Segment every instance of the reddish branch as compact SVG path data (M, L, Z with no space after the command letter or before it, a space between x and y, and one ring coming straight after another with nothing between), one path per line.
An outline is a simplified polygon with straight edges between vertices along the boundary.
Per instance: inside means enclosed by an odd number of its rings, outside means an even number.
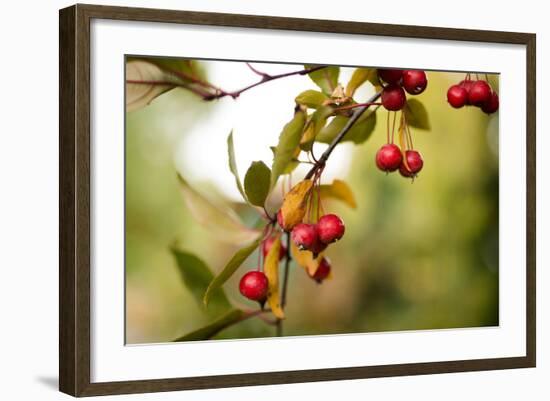
M159 85L177 87L181 87L189 90L201 97L206 101L210 101L228 96L236 100L242 93L255 87L274 80L296 75L305 75L326 68L326 66L320 66L274 75L267 74L256 69L247 63L248 67L256 74L262 77L260 80L252 84L238 90L232 91L227 91L199 79L188 74L163 67L164 70L180 78L184 82L175 82L167 80L126 80L126 83L133 84Z

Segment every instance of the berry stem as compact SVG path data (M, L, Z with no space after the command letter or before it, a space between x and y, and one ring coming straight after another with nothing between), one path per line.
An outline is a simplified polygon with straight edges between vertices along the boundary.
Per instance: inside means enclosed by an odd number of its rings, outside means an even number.
M387 139L386 143L390 144L390 115L388 111L387 116L386 122L387 134Z
M317 162L306 175L304 179L311 179L317 170L325 166L326 162L330 156L335 147L339 144L348 132L353 126L361 116L370 106L366 105L355 109L352 115L347 123L333 140L329 146L319 158ZM380 91L375 94L369 99L367 103L373 103L380 97L382 92Z
M396 122L396 117L397 113L395 112L394 111L393 117L392 128L391 141L392 145L394 142L394 138ZM389 110L388 113L391 113Z

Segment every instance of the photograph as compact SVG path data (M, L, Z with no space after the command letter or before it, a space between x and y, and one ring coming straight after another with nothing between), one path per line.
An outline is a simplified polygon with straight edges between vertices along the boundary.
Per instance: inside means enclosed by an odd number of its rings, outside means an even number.
M375 57L365 57L365 65L334 65L166 57L129 54L125 55L124 209L125 345L185 342L430 330L499 327L499 74L493 71L446 71L424 70L405 65L378 65Z

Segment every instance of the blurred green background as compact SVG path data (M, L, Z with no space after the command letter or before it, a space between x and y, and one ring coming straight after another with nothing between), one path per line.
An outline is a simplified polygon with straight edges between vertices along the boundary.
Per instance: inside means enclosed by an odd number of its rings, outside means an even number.
M412 184L395 173L387 176L375 168L374 154L385 141L385 110L381 110L376 130L366 143L353 147L350 171L343 177L353 189L358 205L355 211L336 201L325 204L325 208L342 216L346 223L346 234L343 240L330 247L327 253L333 264L333 278L319 285L292 263L284 335L303 335L491 326L498 325L498 113L488 116L476 108L451 109L445 98L447 87L463 79L464 74L428 72L429 88L419 97L428 109L432 128L429 132L412 129L415 147L421 151L425 162L424 169ZM205 102L183 90L172 90L153 101L151 105L126 115L126 343L146 343L170 341L210 321L181 280L169 247L176 241L181 248L198 256L217 273L238 248L222 241L193 219L179 193L174 159L177 145L198 121L207 122L215 104ZM250 319L219 333L215 338L242 338L274 336L274 328L257 319ZM243 272L255 264L255 254L223 287L235 304L256 307L238 294L238 281ZM202 181L195 188L218 199L224 198L214 182ZM247 222L253 221L254 212L244 204L230 203ZM492 75L491 81L495 86L497 77Z

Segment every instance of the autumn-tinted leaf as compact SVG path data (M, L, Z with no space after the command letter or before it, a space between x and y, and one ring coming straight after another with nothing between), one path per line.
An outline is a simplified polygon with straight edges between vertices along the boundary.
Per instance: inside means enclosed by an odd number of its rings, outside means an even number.
M306 118L305 113L301 111L297 111L291 121L285 125L279 137L279 141L275 151L271 177L271 188L275 185L280 175L283 175L288 165L293 159L299 145Z
M313 90L306 90L298 95L295 99L295 102L299 104L304 105L307 107L316 109L321 106L322 106L325 101L329 99L327 95L321 92Z
M323 257L324 253L322 251L315 259L311 251L305 250L300 250L293 241L291 244L291 251L293 259L300 266L305 269L309 276L313 276L317 270L319 264Z
M372 68L360 67L355 70L351 78L346 87L345 93L347 97L348 96L352 97L357 89L364 83L368 81L374 86L378 89L380 85L377 74L376 69Z
M406 105L404 109L407 122L409 126L417 128L426 130L430 130L431 126L427 110L423 103L417 99L408 99Z
M279 291L279 254L281 245L280 236L278 236L273 242L268 254L266 257L264 264L264 273L266 274L268 281L268 289L267 300L272 312L277 318L282 319L284 318L284 313L282 309Z
M302 221L306 213L306 207L309 196L313 187L313 181L309 180L303 180L294 186L285 196L280 209L282 216L284 229L289 230Z
M324 184L320 186L321 199L330 198L340 200L352 208L356 208L357 204L353 193L349 185L344 181L336 179L330 184Z
M158 96L172 89L175 85L160 85L145 83L126 83L126 108L127 112L139 109L147 105ZM167 78L165 73L157 66L147 62L137 60L126 63L126 81L151 82L157 81L162 82L171 82Z
M233 244L240 245L250 242L258 237L260 231L247 228L232 209L213 204L212 202L190 186L188 182L179 175L178 175L181 193L185 203L194 218L207 229L209 230L221 240Z
M322 90L326 95L330 96L338 84L338 80L340 71L340 67L336 66L328 66L312 72L307 75L322 89ZM313 68L317 66L311 65L305 65L305 68Z
M210 299L214 292L224 284L242 264L258 247L262 237L258 237L256 240L247 246L237 251L218 275L210 283L204 295L203 301L205 305L208 305Z
M408 171L411 171L406 155L407 143L406 137L407 133L403 124L402 123L399 127L398 132L399 145L402 153L402 157L403 163L405 167Z
M271 170L261 161L254 161L250 166L245 176L244 182L245 192L250 203L256 206L263 207L270 190L270 186Z
M208 266L198 257L191 253L172 248L171 251L174 257L181 277L184 284L193 295L199 305L203 307L202 299L207 288L214 276ZM210 311L222 312L230 308L231 306L222 288L218 288L211 294Z
M358 144L365 142L371 135L376 125L376 120L377 118L375 110L367 110L358 120L347 133L342 140L342 142L349 141ZM343 129L349 120L349 117L343 116L336 116L333 120L320 131L316 138L316 142L331 143L334 139Z
M240 180L236 163L233 139L233 131L231 131L227 139L228 153L228 162L229 168L235 179L237 187L242 196L245 201L247 200L245 193Z
M128 61L139 60L155 65L166 72L175 75L183 82L192 82L193 79L203 79L203 73L196 60L177 58L155 57L131 56L127 58Z
M213 337L224 329L246 318L246 312L237 309L233 309L211 323L174 340L174 342L205 340L211 339Z

